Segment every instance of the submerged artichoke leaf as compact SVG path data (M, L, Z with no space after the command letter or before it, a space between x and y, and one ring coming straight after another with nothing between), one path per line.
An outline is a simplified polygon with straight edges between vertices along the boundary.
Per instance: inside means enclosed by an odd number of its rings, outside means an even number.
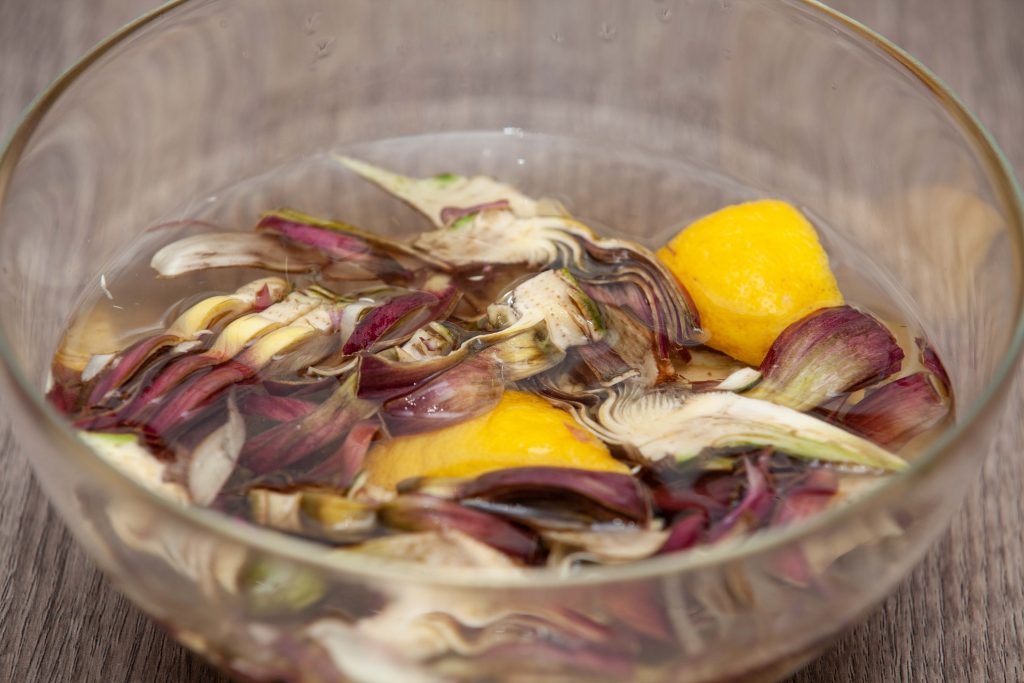
M233 393L228 396L227 407L227 417L225 423L203 439L190 455L187 478L189 491L194 503L206 506L213 502L233 471L245 440L245 425Z
M190 496L184 487L166 479L168 465L157 458L143 445L134 433L107 433L78 430L77 434L100 458L144 487L162 496L181 503L190 503Z
M340 554L361 554L393 560L417 563L437 567L514 569L519 566L511 557L457 529L445 529L432 531L410 532L368 540L359 545L335 551Z
M541 532L546 541L568 545L574 550L561 561L577 562L584 560L601 563L611 563L635 561L654 555L663 547L670 535L669 530L632 528L601 527L588 530L569 530L549 529Z
M558 467L514 467L487 473L457 487L454 493L455 497L475 507L506 515L539 527L552 526L556 528L575 527L581 522L586 525L617 520L631 524L647 525L651 515L651 501L649 492L638 480L627 474Z
M465 507L457 503L423 494L404 494L384 504L379 513L384 522L396 528L412 531L436 531L457 530L522 562L529 563L536 559L541 549L536 537L526 530L499 517Z

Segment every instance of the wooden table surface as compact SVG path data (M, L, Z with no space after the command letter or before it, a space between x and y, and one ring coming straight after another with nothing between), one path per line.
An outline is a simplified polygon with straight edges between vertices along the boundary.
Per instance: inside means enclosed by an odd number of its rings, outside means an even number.
M901 587L865 623L845 635L828 653L791 679L790 683L920 681L1024 681L1024 496L1020 495L1024 474L1023 384L1016 390L995 449L982 467L964 506L948 532ZM39 683L136 681L150 683L225 681L222 676L173 641L116 592L72 541L38 489L4 421L0 404L0 681ZM833 5L881 32L916 55L952 87L988 126L1017 170L1024 173L1024 39L1024 0L834 0ZM0 0L0 135L9 135L25 105L62 69L96 41L154 4L152 0Z

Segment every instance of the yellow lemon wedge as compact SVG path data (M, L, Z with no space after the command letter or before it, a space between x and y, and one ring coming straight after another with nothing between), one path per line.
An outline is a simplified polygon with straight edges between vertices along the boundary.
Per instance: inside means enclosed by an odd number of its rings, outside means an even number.
M760 200L727 207L698 220L683 230L658 252L658 256L688 290L698 310L702 326L709 334L708 345L752 366L758 366L776 338L787 326L819 308L840 305L843 300L825 252L812 225L796 208L780 200Z
M404 479L423 476L438 477L472 477L491 471L513 467L550 466L627 473L628 467L612 457L605 445L576 422L570 414L551 405L535 395L518 391L507 391L493 410L479 417L435 431L393 438L374 447L368 455L365 467L369 485L391 489Z

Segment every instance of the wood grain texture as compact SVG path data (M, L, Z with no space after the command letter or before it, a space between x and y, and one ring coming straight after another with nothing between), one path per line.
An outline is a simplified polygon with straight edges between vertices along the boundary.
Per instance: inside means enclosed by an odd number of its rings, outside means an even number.
M1024 442L1024 382L1016 390L999 438L953 527L893 596L860 626L845 635L826 654L791 679L790 683L920 681L1024 681L1024 518L1022 446ZM126 681L210 683L227 680L169 639L162 630L121 597L74 544L36 486L2 416L7 411L0 407L0 682ZM1018 37L1024 26L1024 0L834 0L832 5L884 33L916 55L962 96L1001 143L1013 166L1024 172L1024 42ZM153 6L152 0L53 0L0 0L0 134L9 135L24 107L64 66L113 29Z

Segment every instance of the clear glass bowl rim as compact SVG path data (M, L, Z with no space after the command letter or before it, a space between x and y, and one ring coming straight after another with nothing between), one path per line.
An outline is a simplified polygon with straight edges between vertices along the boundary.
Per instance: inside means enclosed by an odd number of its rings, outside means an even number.
M56 434L66 448L66 455L115 487L127 488L144 497L150 505L206 532L265 553L312 566L328 574L341 573L350 579L359 575L373 581L400 580L424 585L487 588L551 588L613 583L675 574L751 558L778 549L842 522L866 509L876 508L892 495L897 483L910 485L952 456L959 441L985 412L999 410L993 403L1012 381L1024 343L1024 281L1018 284L1018 305L1012 338L990 381L957 422L914 459L909 470L884 482L849 505L833 508L793 526L759 532L746 540L619 565L596 568L568 576L553 569L529 569L516 573L440 568L365 559L355 554L341 558L326 546L253 525L242 524L205 509L177 504L147 489L95 455L75 433L65 419L50 407L17 365L8 340L0 330L0 365L13 380L13 387L34 417ZM1024 196L1008 162L991 135L969 109L935 74L898 46L865 25L815 0L784 0L788 7L805 10L883 52L889 60L924 85L960 128L960 132L983 161L1008 221L1008 230L1016 236L1016 248L1024 262ZM42 118L70 85L104 55L159 18L183 6L203 0L171 0L113 32L63 72L30 104L0 154L0 216L3 210L8 184L25 147Z

